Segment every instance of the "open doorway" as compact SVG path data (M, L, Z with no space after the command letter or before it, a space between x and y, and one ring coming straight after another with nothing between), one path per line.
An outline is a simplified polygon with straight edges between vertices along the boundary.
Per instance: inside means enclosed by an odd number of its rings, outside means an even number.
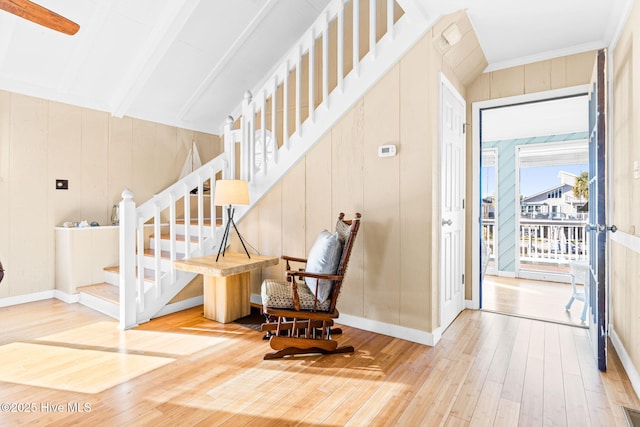
M587 198L582 181L588 169L588 98L585 91L568 95L506 104L480 110L480 191L481 208L480 235L489 248L479 293L480 308L505 313L584 326L583 315L583 302L575 302L568 311L565 306L575 291L571 281L574 263L585 262L589 253L584 231L588 207ZM582 283L576 283L576 292L583 293Z

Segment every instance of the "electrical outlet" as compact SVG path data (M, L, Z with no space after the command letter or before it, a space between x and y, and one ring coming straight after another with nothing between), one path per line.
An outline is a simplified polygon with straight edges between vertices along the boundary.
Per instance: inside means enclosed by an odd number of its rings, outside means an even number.
M59 190L68 190L68 180L58 179L56 179L56 189Z

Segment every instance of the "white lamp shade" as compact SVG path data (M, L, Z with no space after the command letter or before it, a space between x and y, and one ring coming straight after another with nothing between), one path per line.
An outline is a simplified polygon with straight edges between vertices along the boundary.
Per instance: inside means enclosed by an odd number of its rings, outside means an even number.
M217 180L215 185L214 204L218 206L235 205L249 205L249 200L248 183L244 180Z

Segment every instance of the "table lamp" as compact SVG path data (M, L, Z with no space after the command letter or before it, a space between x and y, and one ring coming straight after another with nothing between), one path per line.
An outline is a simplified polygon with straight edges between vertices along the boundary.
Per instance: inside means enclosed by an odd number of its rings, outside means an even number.
M227 206L227 222L216 260L217 263L221 253L223 257L225 253L231 226L234 228L243 247L249 259L251 258L240 233L237 228L233 218L235 210L232 205L249 205L249 200L248 183L244 180L217 180L215 185L214 202L215 206Z

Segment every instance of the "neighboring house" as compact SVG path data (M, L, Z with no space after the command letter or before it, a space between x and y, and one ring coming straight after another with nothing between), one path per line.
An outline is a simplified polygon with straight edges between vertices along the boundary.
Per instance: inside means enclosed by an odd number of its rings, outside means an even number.
M558 175L561 181L560 185L551 188L521 199L520 206L521 215L533 219L585 219L585 213L579 212L579 208L583 206L587 202L582 198L576 198L573 193L576 176L567 172L561 171Z

